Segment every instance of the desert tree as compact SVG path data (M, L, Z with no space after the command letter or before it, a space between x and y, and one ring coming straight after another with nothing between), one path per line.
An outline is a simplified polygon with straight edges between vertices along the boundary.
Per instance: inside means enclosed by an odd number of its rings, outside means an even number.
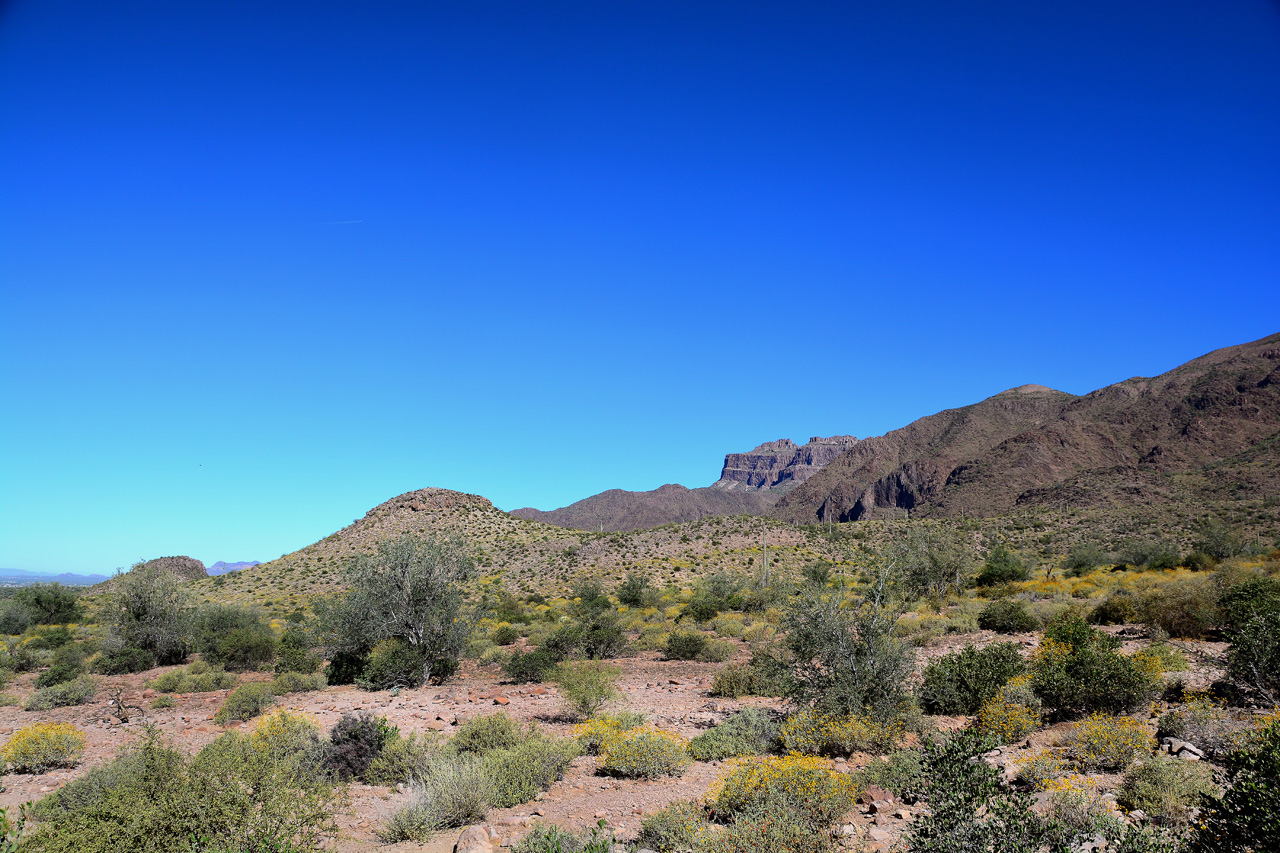
M866 583L849 597L841 590L829 590L813 585L802 588L785 609L783 623L786 653L773 660L787 695L798 703L832 714L866 714L883 721L899 715L912 699L906 685L914 664L911 647L892 633L903 608L903 587L900 573L892 563L878 563Z
M116 576L110 600L112 623L108 639L108 651L112 647L137 649L149 655L160 665L182 663L190 650L194 611L193 602L181 579L163 568L139 563L130 571Z
M461 540L424 538L407 535L381 542L376 553L349 558L345 568L348 594L319 608L326 646L331 658L363 659L377 646L400 645L418 661L420 674L417 684L445 679L452 671L472 626L472 615L465 606L463 584L475 577L474 563Z
M941 529L912 522L904 535L888 544L879 555L880 561L893 566L909 594L940 598L949 592L962 590L970 581L975 565L973 549L957 536Z

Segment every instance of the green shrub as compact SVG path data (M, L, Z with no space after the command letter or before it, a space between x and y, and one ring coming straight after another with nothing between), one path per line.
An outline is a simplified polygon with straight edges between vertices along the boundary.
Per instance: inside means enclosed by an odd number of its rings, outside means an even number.
M899 798L907 802L914 802L914 793L923 788L926 770L921 749L897 749L882 758L876 758L855 772L854 777L859 787L877 786L889 791Z
M729 639L712 638L707 640L697 656L698 660L706 662L725 662L732 658L737 650L737 645Z
M526 734L517 722L504 712L477 717L462 723L449 743L449 747L456 753L472 753L483 755L491 751L514 748L525 739Z
M979 628L1003 634L1023 633L1036 630L1040 627L1038 619L1029 611L1024 603L1013 599L1000 599L990 603L978 614L977 623Z
M1142 810L1150 818L1163 823L1184 825L1190 823L1202 797L1216 794L1218 790L1213 784L1211 771L1204 765L1157 754L1137 763L1126 772L1117 793L1117 804L1128 810Z
M38 774L55 767L71 767L77 763L85 747L85 735L74 726L64 723L38 722L20 729L12 735L0 750L6 763L12 771Z
M831 829L807 819L786 800L767 799L748 806L736 815L734 821L718 833L706 837L699 847L699 853L758 853L762 851L786 851L790 853L830 853L837 849L833 843Z
M650 603L650 599L656 600L657 596L655 590L646 576L633 572L629 572L626 579L617 589L616 596L621 604L631 607L642 607Z
M202 661L195 661L185 669L174 669L162 674L150 682L149 687L164 693L201 693L229 689L235 685L236 677L226 672L221 666L213 667Z
M571 739L555 739L534 735L512 749L492 751L484 756L484 766L491 786L487 797L489 804L498 808L505 808L531 801L557 781L563 778L564 770L581 753L578 743Z
M1219 597L1218 608L1223 625L1229 635L1242 629L1255 617L1272 613L1280 613L1280 578L1263 577L1249 579L1229 586Z
M292 672L304 674L316 673L321 664L320 656L312 652L311 642L304 630L296 625L290 625L285 631L278 644L276 661L274 669L277 674Z
M517 683L538 683L544 680L560 661L549 650L539 649L532 652L524 652L516 651L504 666L504 671L510 681Z
M770 695L770 685L755 666L748 664L730 664L715 674L710 692L712 696L735 698L749 696Z
M1082 544L1073 547L1064 561L1063 566L1065 572L1070 576L1077 577L1082 576L1093 569L1108 563L1110 559L1109 555L1096 545Z
M152 700L150 708L157 710L172 708L176 706L176 700L170 695L161 695Z
M1083 772L1120 771L1127 767L1139 753L1154 748L1154 740L1141 722L1131 717L1114 717L1098 714L1094 714L1074 726L1066 738L1066 754Z
M422 650L399 639L388 639L380 642L373 648L356 683L367 690L385 690L395 688L415 688L423 684L426 660Z
M648 727L640 727L623 733L615 738L609 739L602 744L599 765L600 772L621 777L650 779L682 775L691 763L684 741L677 736L668 732Z
M210 605L201 610L196 621L196 645L204 660L235 670L256 669L274 660L277 642L273 632L260 611L236 605Z
M369 767L380 755L384 744L394 736L398 735L398 731L389 725L384 718L374 716L366 712L357 713L345 712L331 730L323 755L324 766L340 780L363 779Z
M94 668L100 673L110 675L144 672L154 667L156 662L156 657L151 651L134 646L125 645L117 647L104 648L96 659Z
M40 674L35 684L39 688L48 687L70 681L78 677L84 673L85 652L80 644L68 643L60 646L54 651L49 669Z
M1138 602L1128 591L1120 590L1111 594L1096 606L1089 614L1088 621L1093 624L1100 625L1115 625L1135 623L1139 620Z
M70 681L39 690L30 697L24 707L26 711L47 711L57 707L81 705L90 701L96 693L97 686L94 678L85 674Z
M695 849L708 824L703 808L696 802L689 800L682 800L671 803L660 810L644 817L641 822L641 828L636 840L638 847L653 849L659 853L675 853Z
M1027 580L1030 575L1029 571L1020 559L1004 543L999 543L990 548L982 568L975 581L978 586L983 587Z
M1190 849L1195 853L1241 853L1274 850L1280 835L1280 750L1280 723L1275 723L1262 730L1249 747L1228 753L1222 760L1224 768L1222 779L1224 790L1220 796L1207 796L1201 801L1202 809Z
M932 661L926 666L919 694L921 703L926 712L934 714L959 715L975 714L1010 679L1022 673L1026 668L1017 643L997 643L981 649L970 646Z
M386 842L407 841L425 842L442 829L461 827L477 822L483 818L487 810L490 785L483 760L478 755L442 753L429 762L422 776L411 785L409 803L393 813L379 836Z
M490 638L495 645L504 646L513 644L520 636L519 631L509 623L504 622L498 624L490 633Z
M1094 712L1124 713L1135 709L1157 694L1161 687L1159 679L1118 653L1119 641L1089 626L1079 619L1069 619L1049 626L1031 664L1031 683L1039 698L1060 717L1067 718Z
M663 651L665 658L672 660L696 660L707 644L706 636L700 631L682 629L674 631L669 635Z
M1218 621L1217 596L1208 578L1169 584L1149 590L1140 597L1137 604L1138 618L1144 624L1159 628L1172 637L1196 639L1202 638Z
M1035 790L1044 790L1053 782L1066 776L1070 768L1056 752L1044 751L1036 755L1021 765L1018 770L1018 779Z
M214 720L220 725L226 725L231 722L249 720L265 711L274 701L276 697L269 684L260 682L251 682L241 685L231 692L215 715Z
M338 806L336 792L326 781L304 771L305 756L256 749L250 737L228 732L190 758L162 742L152 729L139 742L126 748L113 760L66 784L36 806L42 822L31 840L30 849L44 853L117 853L121 851L291 851L319 849L338 832L333 816Z
M620 667L595 661L562 662L553 672L552 679L561 694L575 713L584 718L592 716L606 703L621 696L615 684L622 672Z
M406 737L397 732L388 736L379 754L369 765L365 773L365 781L371 785L392 786L413 781L423 775L430 762L439 752L439 744L432 738L412 732Z
M1280 702L1280 611L1255 616L1231 634L1232 643L1228 651L1228 673L1232 679L1263 702L1274 705Z
M512 853L612 853L621 849L612 832L608 830L604 820L599 820L596 826L577 834L561 829L553 824L548 825L538 824L512 849Z
M319 673L305 674L291 669L277 674L271 683L272 692L278 695L284 695L294 693L318 691L325 687L324 676Z
M779 725L766 710L755 708L746 708L739 711L714 728L697 736L690 741L688 751L693 758L700 761L722 760L730 757L762 754L771 750L777 741L779 732Z

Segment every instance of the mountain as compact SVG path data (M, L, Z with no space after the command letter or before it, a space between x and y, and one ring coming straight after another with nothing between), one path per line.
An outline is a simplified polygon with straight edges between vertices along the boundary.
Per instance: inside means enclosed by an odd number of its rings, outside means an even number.
M731 453L726 455L720 478L711 488L727 490L768 490L783 493L804 482L859 441L855 436L834 436L830 437L812 437L806 445L799 446L789 439L767 442L746 453Z
M109 579L109 575L68 573L50 574L34 572L16 569L0 568L0 586L16 586L37 583L48 583L55 582L67 585L87 586L97 584Z
M207 567L207 574L211 576L216 576L240 570L262 564L261 561L243 561L230 563L223 561L218 561Z
M789 439L766 442L748 452L726 454L720 478L710 486L690 489L676 484L668 484L651 491L608 490L555 510L545 511L528 507L512 510L510 514L516 517L573 529L601 531L626 531L650 528L665 524L688 522L711 516L766 515L778 497L806 480L859 441L854 436L836 436L828 438L814 437L801 447Z
M933 517L991 517L1016 509L1073 506L1191 505L1215 497L1228 498L1241 488L1256 494L1276 494L1280 486L1280 337L1280 333L1251 343L1217 350L1153 378L1135 377L1078 397L1037 386L1022 386L970 406L938 413L876 438L863 440L779 500L771 514L794 523L857 520L902 510Z
M526 507L514 510L509 514L515 517L579 530L624 531L652 528L664 524L687 522L711 516L762 515L773 505L777 495L755 491L732 491L721 488L707 487L691 489L675 484L668 484L651 491L608 490L556 510L544 511Z

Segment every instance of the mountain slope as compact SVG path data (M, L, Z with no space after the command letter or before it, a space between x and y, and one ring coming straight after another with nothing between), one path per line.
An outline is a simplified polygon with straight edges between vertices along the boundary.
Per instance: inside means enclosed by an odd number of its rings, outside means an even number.
M711 516L764 515L777 499L775 495L754 491L730 491L708 487L692 489L676 484L667 484L655 490L641 491L609 490L555 510L543 511L531 508L519 508L510 513L515 517L575 529L613 532L646 529L664 524L688 522Z
M1154 378L1133 378L1077 398L1033 386L1015 389L972 406L933 415L880 437L864 440L776 504L773 515L788 521L855 520L903 508L934 516L994 516L1018 507L1156 503L1193 500L1212 484L1193 476L1207 465L1224 465L1222 475L1238 470L1228 461L1257 447L1249 464L1260 483L1272 483L1269 462L1276 452L1273 438L1280 430L1280 334L1259 341L1218 350Z

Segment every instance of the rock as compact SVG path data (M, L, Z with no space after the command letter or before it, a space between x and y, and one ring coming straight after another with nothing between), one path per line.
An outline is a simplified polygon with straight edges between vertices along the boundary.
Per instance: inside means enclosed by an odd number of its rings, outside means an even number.
M909 820L911 817L911 812L907 809L898 809L893 812L893 817L902 820Z
M878 801L891 802L895 799L892 793L878 786L871 785L860 792L857 797L856 802L860 804L870 804Z
M1144 821L1147 817L1146 813L1142 810L1136 809L1128 813L1129 819L1133 822L1139 822Z
M857 828L851 824L845 824L841 827L840 834L844 837L849 838L857 835Z
M874 825L880 827L889 825L890 821L887 815L882 812L879 812L874 815L873 821Z
M790 438L763 443L749 452L726 454L720 480L713 484L712 488L732 490L767 490L784 483L788 485L802 483L859 441L854 436L835 436L827 438L812 437L807 444L798 447Z
M894 840L894 833L888 830L878 827L871 827L868 831L867 836L870 841L877 842L888 842Z
M494 847L490 840L490 835L485 827L477 825L468 827L463 830L454 846L454 853L494 853Z
M504 706L508 705L510 700L505 696L501 695L497 695L492 698L493 705L497 705Z

